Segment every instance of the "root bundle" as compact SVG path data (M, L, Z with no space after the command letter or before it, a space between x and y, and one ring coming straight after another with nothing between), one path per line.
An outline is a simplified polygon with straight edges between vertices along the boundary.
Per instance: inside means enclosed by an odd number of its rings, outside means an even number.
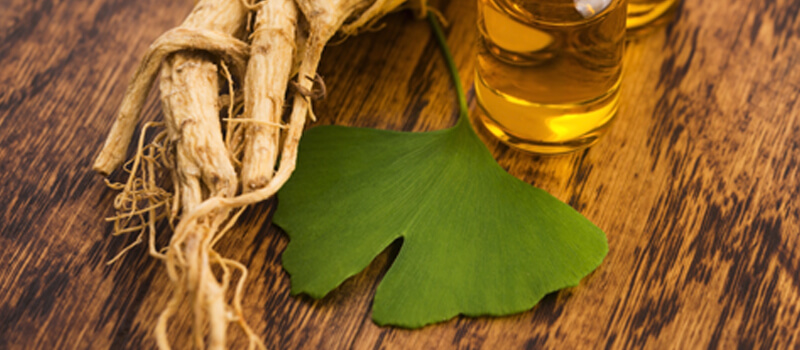
M109 184L120 192L115 202L117 213L113 218L115 235L138 232L137 244L148 236L150 254L163 261L173 286L171 299L157 321L155 333L158 346L163 349L171 348L167 335L170 318L185 299L191 306L193 348L222 349L226 347L228 326L233 322L248 336L250 348L264 348L264 344L248 325L242 314L242 294L248 270L240 263L223 257L213 248L235 224L245 207L272 197L288 179L295 167L298 143L307 120L313 116L311 101L324 95L324 85L316 73L325 46L338 31L346 36L374 26L382 16L403 6L406 0L266 0L252 3L242 0L200 0L182 24L159 37L149 48L129 85L110 133L94 164L94 169L107 176L122 164L149 90L159 73L164 122L146 124L142 131L135 157L125 165L129 179L123 184ZM163 219L169 222L172 233L167 247L156 248L156 222ZM161 126L161 132L145 145L146 129ZM156 180L160 175L171 179L171 191L162 189ZM425 5L423 0L406 5L425 15ZM232 287L233 298L225 296Z

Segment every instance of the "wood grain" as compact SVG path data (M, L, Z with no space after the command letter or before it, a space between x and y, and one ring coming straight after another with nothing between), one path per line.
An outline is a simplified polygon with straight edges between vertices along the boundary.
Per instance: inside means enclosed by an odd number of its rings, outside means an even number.
M381 349L416 348L800 348L800 208L795 200L800 196L800 105L800 36L800 0L684 1L673 24L628 43L622 107L612 130L598 145L580 153L555 157L534 156L515 151L481 133L501 165L512 174L550 192L579 210L607 233L611 250L603 264L577 287L549 295L531 311L504 318L460 318L414 331L378 327L370 321L371 297L399 247L393 245L368 268L319 301L289 295L289 278L280 266L280 256L287 243L286 235L269 225L272 201L250 208L235 233L221 245L221 253L244 262L251 270L245 302L246 316L271 348ZM192 2L98 0L38 1L5 0L0 15L0 172L0 349L58 348L130 349L153 348L152 327L170 292L163 266L139 247L112 266L105 264L131 240L112 236L103 218L111 213L114 194L89 167L109 128L128 80L147 45L161 33L177 25L190 10ZM327 49L320 71L330 89L327 99L316 104L320 123L421 131L451 126L457 117L455 100L440 54L427 26L406 12L390 15L383 30L351 38ZM476 37L474 1L437 1L438 6L452 23L446 32L466 85L471 86ZM175 343L188 344L185 313L174 321ZM147 119L160 119L160 107L152 95L144 112ZM238 348L245 344L242 336L232 331ZM475 115L474 93L468 89Z

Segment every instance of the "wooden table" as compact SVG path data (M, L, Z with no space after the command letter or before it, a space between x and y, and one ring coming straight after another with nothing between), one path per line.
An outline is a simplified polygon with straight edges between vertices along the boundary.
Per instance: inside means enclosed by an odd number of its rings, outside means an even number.
M288 238L269 223L271 202L249 209L234 238L222 244L221 253L246 263L251 272L245 299L246 317L271 348L567 348L796 348L800 347L800 186L798 170L800 166L800 25L800 0L694 0L683 3L676 22L628 45L622 107L614 127L601 143L586 151L566 156L540 157L514 151L483 135L501 165L517 177L545 189L579 210L607 233L610 251L603 264L577 287L552 294L527 313L501 318L460 318L414 331L378 327L370 321L371 298L392 254L386 252L367 269L321 300L289 296L289 279L279 263ZM153 348L153 322L167 301L170 286L162 265L139 246L111 267L105 264L133 238L113 237L104 217L111 215L114 194L89 167L110 127L128 80L145 49L159 34L179 24L192 6L191 1L49 0L3 0L0 23L0 267L0 349ZM408 12L390 15L383 30L355 37L327 50L320 71L331 91L316 107L322 123L408 130L433 130L451 125L457 116L454 95L439 51L426 22L416 22ZM465 83L471 85L476 38L474 1L440 1L437 5L452 23L447 34ZM160 119L160 108L154 93L144 111L147 119ZM187 343L186 328L176 328L177 342Z

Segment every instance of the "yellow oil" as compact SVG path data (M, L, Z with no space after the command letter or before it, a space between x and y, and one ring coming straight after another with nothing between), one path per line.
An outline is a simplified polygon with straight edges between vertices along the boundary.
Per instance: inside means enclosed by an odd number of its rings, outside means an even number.
M627 27L629 31L636 31L650 24L655 24L662 19L668 19L668 14L677 7L678 0L628 0L628 8Z
M512 146L536 153L553 154L569 152L591 145L605 132L616 113L618 107L626 20L626 9L620 0L479 0L479 26L481 33L475 83L477 98L482 109L481 120L491 133Z

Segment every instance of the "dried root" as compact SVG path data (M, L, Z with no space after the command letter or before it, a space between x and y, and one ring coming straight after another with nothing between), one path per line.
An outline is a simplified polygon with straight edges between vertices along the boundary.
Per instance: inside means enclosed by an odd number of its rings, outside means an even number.
M250 348L264 348L264 344L247 324L242 315L242 298L247 269L240 263L223 257L213 249L237 222L245 207L273 196L285 183L295 168L298 144L307 119L314 119L310 101L324 96L326 87L316 72L325 46L338 31L347 37L365 28L374 28L378 19L405 4L406 0L268 0L252 3L242 0L200 0L185 21L156 40L147 51L127 90L114 125L93 167L106 176L122 164L148 92L159 70L164 122L144 125L135 157L124 166L129 175L125 184L108 184L120 192L115 201L114 234L138 233L136 241L117 256L111 262L148 237L150 254L164 261L167 273L174 287L171 299L159 318L155 329L157 344L162 349L169 349L168 322L185 299L191 306L193 347L198 348L222 349L226 347L228 324L235 323L248 336ZM156 248L156 221L167 219L173 232L168 247ZM159 179L164 168L170 170L171 190L162 189ZM163 127L148 146L144 143L148 128ZM427 11L424 1L415 1L410 7L423 14ZM226 294L233 284L233 296L230 303Z
M270 0L258 3L245 84L245 118L255 122L247 127L244 158L241 174L244 191L251 191L264 186L272 179L279 152L280 132L282 128L283 102L287 86L291 77L293 61L287 57L294 57L298 16L297 9L293 0Z

